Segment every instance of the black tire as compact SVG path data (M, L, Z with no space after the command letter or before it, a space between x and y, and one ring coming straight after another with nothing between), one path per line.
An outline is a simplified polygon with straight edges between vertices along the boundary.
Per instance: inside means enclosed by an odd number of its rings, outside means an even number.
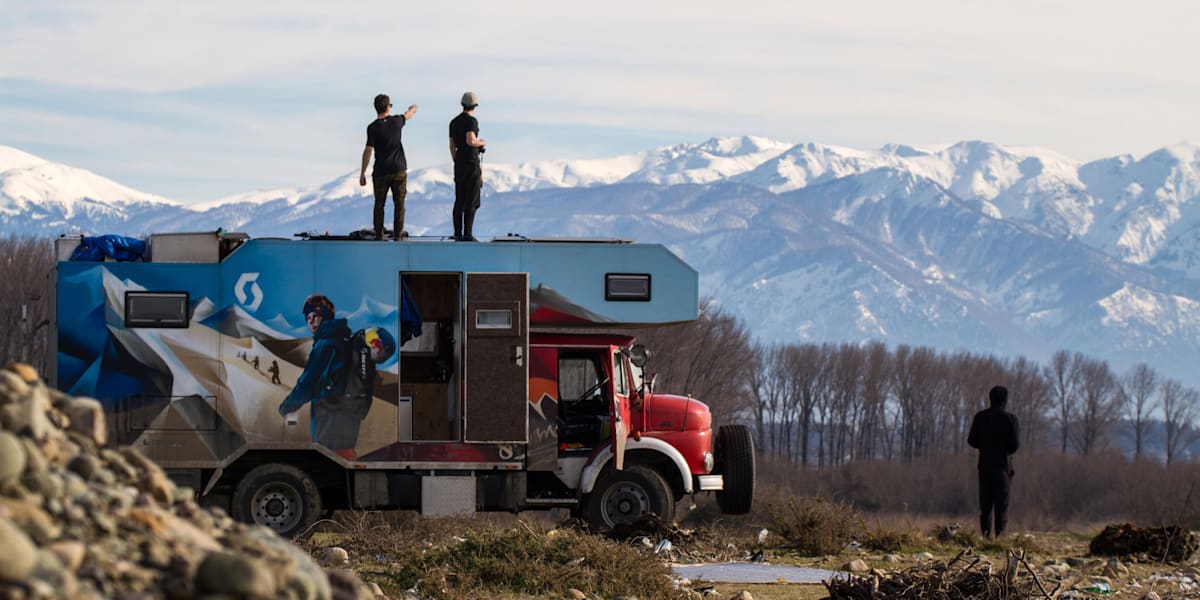
M715 443L715 462L714 473L723 476L723 490L716 492L716 500L723 514L745 514L750 512L753 500L755 485L755 463L753 439L748 428L741 425L727 425L719 427Z
M663 522L674 522L675 500L669 485L657 471L645 465L631 465L620 471L613 469L602 475L588 498L586 512L587 520L594 529L608 529L619 523L633 523L646 514L655 513Z
M300 469L290 465L275 463L268 463L255 468L240 480L235 489L231 505L234 518L243 522L267 526L284 537L293 537L309 528L322 515L322 505L320 493L314 481Z

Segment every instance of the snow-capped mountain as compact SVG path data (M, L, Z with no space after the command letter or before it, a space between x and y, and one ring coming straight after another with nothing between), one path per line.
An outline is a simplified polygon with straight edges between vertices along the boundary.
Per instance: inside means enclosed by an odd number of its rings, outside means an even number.
M871 151L743 137L679 145L608 159L500 165L485 163L485 199L477 218L476 235L619 237L667 244L701 271L701 287L743 318L761 341L881 340L1043 359L1060 347L1106 358L1119 370L1141 360L1198 388L1200 377L1192 365L1200 358L1200 147L1181 143L1141 157L1123 156L1082 163L1045 149L1006 147L973 140L935 149L893 145ZM51 234L80 229L92 233L224 229L245 231L255 236L287 236L302 231L343 233L370 225L370 189L359 186L356 171L317 186L246 193L200 205L184 206L125 188L95 175L0 146L0 231ZM410 171L406 227L413 236L448 234L453 182L448 166Z

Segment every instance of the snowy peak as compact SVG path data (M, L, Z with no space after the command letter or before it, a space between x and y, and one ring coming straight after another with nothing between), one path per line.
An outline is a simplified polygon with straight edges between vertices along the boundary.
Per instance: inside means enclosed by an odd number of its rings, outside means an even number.
M120 213L126 205L141 203L168 206L180 206L165 198L134 190L86 170L48 161L12 148L0 147L0 213L17 214L27 211L41 211L54 213L68 219L80 212L91 214L98 212Z
M0 174L13 169L20 169L40 165L46 163L47 161L36 156L11 147L0 145Z

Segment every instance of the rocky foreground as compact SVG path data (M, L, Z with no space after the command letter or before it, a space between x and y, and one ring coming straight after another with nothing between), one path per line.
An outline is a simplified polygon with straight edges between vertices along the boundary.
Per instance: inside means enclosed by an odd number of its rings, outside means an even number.
M95 399L68 396L46 386L28 365L12 364L0 371L0 599L187 598L196 597L318 599L368 599L383 597L349 571L321 569L303 550L266 528L235 522L221 511L202 508L194 501L194 490L175 486L159 467L133 448L109 448L103 408Z

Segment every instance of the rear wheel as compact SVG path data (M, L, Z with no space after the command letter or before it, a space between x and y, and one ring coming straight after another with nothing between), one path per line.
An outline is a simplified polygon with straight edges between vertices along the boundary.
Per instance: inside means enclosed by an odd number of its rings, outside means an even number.
M232 501L233 516L243 522L265 525L285 537L292 537L304 531L314 523L322 513L321 497L315 482L300 469L286 464L270 463L255 468L238 482Z
M740 425L728 425L719 427L715 443L715 463L714 472L723 476L723 490L716 492L717 503L723 514L745 514L750 512L755 488L755 467L753 439L747 427Z
M665 522L673 522L675 507L675 501L670 486L656 470L644 465L631 465L622 470L610 470L600 478L589 498L587 508L587 520L595 528L610 528L620 523L633 523L646 514L654 513Z

